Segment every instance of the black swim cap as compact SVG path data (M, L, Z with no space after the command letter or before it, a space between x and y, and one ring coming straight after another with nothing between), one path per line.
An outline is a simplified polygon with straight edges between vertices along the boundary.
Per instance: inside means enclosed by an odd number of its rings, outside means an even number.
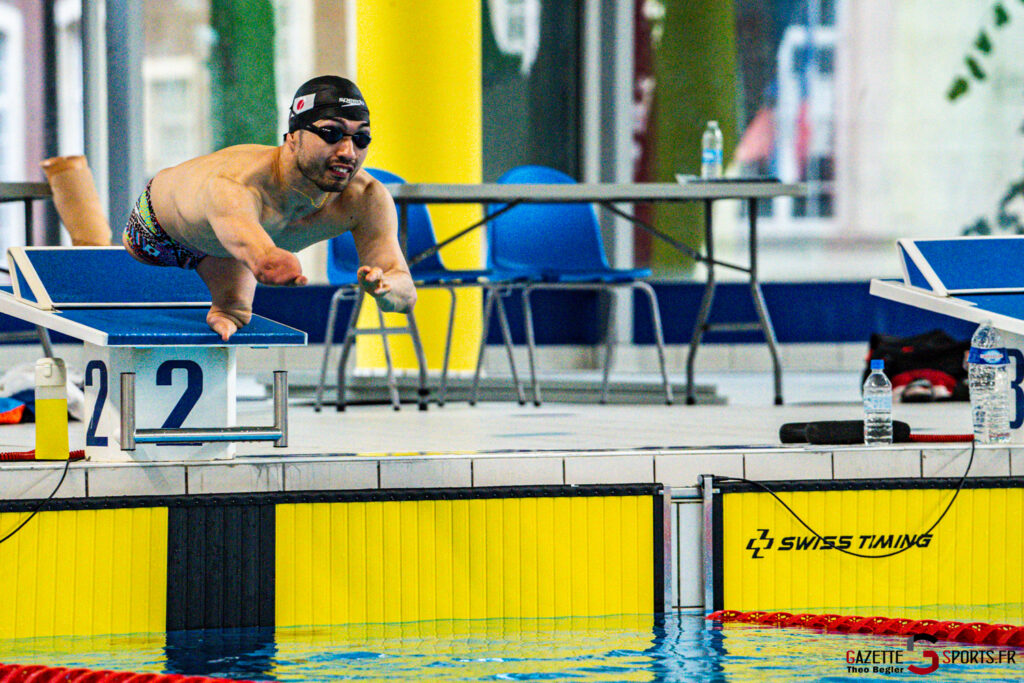
M338 76L320 76L306 82L297 89L289 113L289 132L293 132L317 120L337 117L355 121L369 121L369 112L361 92L352 81Z

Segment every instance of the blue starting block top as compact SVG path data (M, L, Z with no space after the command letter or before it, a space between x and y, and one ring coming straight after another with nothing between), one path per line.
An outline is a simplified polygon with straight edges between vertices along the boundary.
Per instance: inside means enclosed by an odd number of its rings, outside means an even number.
M904 275L903 282L875 279L871 281L870 292L875 295L930 311L977 323L990 319L998 329L1024 335L1024 242L1024 236L1001 237L966 237L943 239L899 240L897 245Z
M1015 292L1024 293L1024 236L966 237L943 239L900 239L897 244L904 274L904 283L908 286L928 291L941 296L976 293Z
M25 302L46 309L92 308L101 307L138 308L196 306L207 307L211 304L209 291L197 273L176 268L147 266L130 256L123 247L35 247L31 248L11 248L7 253L15 296Z
M209 291L195 272L175 268L147 266L138 262L121 247L13 247L7 251L12 283L12 293L0 292L0 312L99 346L300 346L306 344L306 332L254 315L251 322L225 342L208 327L205 319L210 303Z

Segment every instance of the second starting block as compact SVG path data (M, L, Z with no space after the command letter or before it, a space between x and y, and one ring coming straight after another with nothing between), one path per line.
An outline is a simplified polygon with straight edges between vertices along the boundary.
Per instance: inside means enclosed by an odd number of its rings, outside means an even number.
M204 321L210 304L209 290L195 272L141 265L121 247L13 247L7 251L13 291L0 291L0 312L85 342L86 458L105 461L233 458L238 441L273 441L278 447L287 445L287 373L275 371L273 426L236 427L236 351L240 347L303 346L307 341L305 332L256 316L225 343Z
M1019 266L1024 255L1024 236L973 236L938 239L900 239L897 244L903 275L902 281L873 279L870 284L870 294L925 310L978 324L988 319L1000 331L1010 360L1009 373L1011 442L1024 445L1024 274Z

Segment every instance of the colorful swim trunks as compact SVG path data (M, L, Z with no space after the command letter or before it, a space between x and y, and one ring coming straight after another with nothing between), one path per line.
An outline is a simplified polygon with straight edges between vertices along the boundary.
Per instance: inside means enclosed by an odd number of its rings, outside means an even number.
M169 236L159 224L152 207L149 183L139 198L128 219L123 240L125 247L141 260L152 265L194 269L206 254L182 245Z

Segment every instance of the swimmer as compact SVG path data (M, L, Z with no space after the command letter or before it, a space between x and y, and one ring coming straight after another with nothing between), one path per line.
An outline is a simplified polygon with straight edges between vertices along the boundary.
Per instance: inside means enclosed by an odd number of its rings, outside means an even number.
M416 291L398 241L395 204L384 186L362 169L371 140L368 108L357 86L349 80L335 76L322 76L308 81L297 90L289 112L289 130L280 146L242 145L229 147L156 173L131 213L121 241L135 259L150 265L195 269L210 290L212 301L206 322L224 341L250 321L256 283L291 286L308 283L294 252L347 231L353 236L361 264L356 274L359 283L384 311L409 312L416 301Z

